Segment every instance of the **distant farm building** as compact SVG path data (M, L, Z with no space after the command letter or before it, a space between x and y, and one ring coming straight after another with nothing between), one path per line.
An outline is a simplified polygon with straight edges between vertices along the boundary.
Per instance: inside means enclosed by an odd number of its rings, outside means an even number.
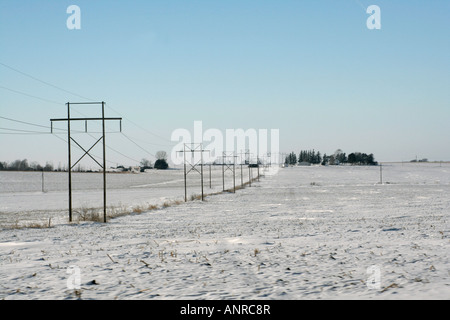
M133 173L140 173L141 170L139 166L131 166L130 168L130 172Z

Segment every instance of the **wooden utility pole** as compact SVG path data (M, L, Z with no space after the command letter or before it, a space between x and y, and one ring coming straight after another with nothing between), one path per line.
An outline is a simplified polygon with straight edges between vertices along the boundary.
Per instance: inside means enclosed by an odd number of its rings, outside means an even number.
M225 191L225 171L229 170L232 172L233 176L233 190L234 194L236 190L235 177L235 160L237 157L237 155L235 155L235 152L223 152L222 161L222 167L223 187L223 191ZM232 164L227 164L226 161L227 158L232 158L233 160Z
M72 222L72 169L87 155L93 160L103 169L103 219L106 224L106 205L107 201L106 192L106 162L105 121L120 121L120 132L122 128L121 122L123 118L105 118L105 102L100 102L72 103L67 103L67 119L50 119L51 123L51 131L53 134L53 122L67 122L68 140L68 176L69 198L69 222ZM85 121L85 131L87 134L87 121L102 121L102 136L86 151L71 135L71 121ZM71 118L70 109L71 105L101 105L102 107L102 118ZM103 164L101 164L89 153L101 140L103 143ZM85 152L81 158L79 158L72 166L71 143L74 142L79 148Z
M185 143L182 151L178 151L184 153L184 175L185 197L185 202L187 202L187 176L191 171L195 171L199 173L201 177L201 200L204 201L203 177L203 153L210 150L203 150L203 144L201 143L196 144L191 142L190 147ZM194 163L194 153L200 152L200 161ZM189 151L191 154L191 162L187 161L186 155ZM195 167L200 166L200 171ZM187 165L191 166L188 170ZM211 170L210 172L210 180L211 178ZM210 181L210 187L211 185L211 179Z
M384 183L383 182L382 173L382 163L380 163L380 184Z

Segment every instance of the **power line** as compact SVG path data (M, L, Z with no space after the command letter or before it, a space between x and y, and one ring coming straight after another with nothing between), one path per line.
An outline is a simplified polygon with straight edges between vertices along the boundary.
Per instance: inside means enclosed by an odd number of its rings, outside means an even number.
M24 133L16 132L0 132L0 135L44 135L48 133L36 133L28 132L30 133L22 132Z
M141 161L132 158L126 155L121 152L116 150L113 148L109 146L107 146L105 147L111 150L111 151L116 152L116 153L121 155L126 158L135 162L139 163ZM86 133L95 140L97 139L89 133Z
M122 132L120 132L125 138L135 145L140 149L153 157L157 158L156 157L155 155L147 150L141 146L136 142L130 136L126 135ZM138 162L140 162L127 156L126 156L119 152L119 154L120 154L126 157L131 160ZM79 114L86 116L86 115L78 111L75 111ZM120 115L120 113L119 113L111 108L109 108L118 114ZM117 150L113 150L113 151L118 152ZM105 106L108 107L107 103ZM109 129L112 129L108 127L106 127ZM129 119L128 121L130 121Z
M50 132L35 131L16 129L0 127L1 131L2 130L14 131L12 132L0 132L0 135L47 135L51 134L63 141L67 143L67 141L60 137L56 135L59 134L66 134L64 133L59 133L55 134ZM107 145L107 148L116 153L134 162L139 163L140 161L130 157L119 151ZM26 124L49 129L50 127L43 126L31 123L21 121L4 117L0 117L0 118ZM142 150L156 158L156 156L141 147L136 143L128 137L124 135L127 139L137 146ZM97 139L91 134L96 132L94 132L87 133L91 138ZM85 133L87 132L78 131L74 133ZM117 163L117 161L115 162L107 161L113 163ZM101 157L94 156L99 159ZM64 130L63 128L58 130Z
M1 130L5 130L19 132L28 133L45 134L51 134L48 132L36 131L24 130L8 128L0 127Z
M16 90L12 89L2 86L0 86L1 89L7 90L14 93L22 95L33 98L41 100L45 102L53 103L54 104L61 105L61 103L51 100L44 98L43 98L26 93Z
M5 130L12 131L14 132L0 132L0 135L39 135L52 134L51 132L47 132L26 130L7 128L0 127L0 129ZM51 129L51 127L23 121L6 117L0 116L1 119L32 126L48 129ZM122 133L123 136L132 143L140 149L150 155L156 158L156 156L152 153L142 147L137 143L130 137ZM123 153L107 145L107 148L116 153L134 162L139 163L140 161L130 157ZM67 143L67 141L60 137L55 134L54 135L58 138L63 141ZM87 132L90 137L95 138L92 134L94 132ZM67 131L67 129L52 128L58 130ZM83 131L82 131L77 131L73 133L87 133ZM97 159L101 157L96 156ZM66 134L64 133L57 133L60 134ZM115 162L107 161L113 163ZM83 113L77 112L81 114Z
M156 158L156 156L145 149L138 144L129 137L122 132L120 132L122 135L139 148L145 152ZM111 148L112 147L107 146L107 148L109 148L113 151L120 154L125 157L136 162L141 162L137 160L129 157L118 151ZM86 116L86 115L78 111L75 111L79 114ZM107 125L106 128L111 129ZM94 137L88 133L91 137L96 138ZM104 105L107 107L107 104ZM116 110L115 112L117 113Z
M1 116L0 117L0 118L6 120L10 121L24 124L32 126L40 127L48 129L52 129L48 126L45 126L28 122L23 121L14 119ZM57 129L60 130L65 130L63 129Z
M135 141L138 141L148 145L155 146L168 147L168 145L164 144L165 145L161 144L153 143L146 141L142 139L140 139L129 135L127 136ZM175 146L176 144L177 143L172 143L171 146Z
M41 135L52 134L51 132L36 131L8 128L0 127L1 131L2 130L14 131L12 132L0 132L0 135ZM15 119L6 117L0 116L1 119L31 126L48 129L51 129L51 127L33 123ZM140 161L130 157L123 153L107 145L107 148L116 153L134 162L139 163ZM141 147L129 137L123 134L125 138L126 138L142 150L151 155L155 157L156 156ZM56 134L52 133L55 137L67 143L67 141ZM91 138L97 139L91 134L94 132L87 133ZM58 130L67 131L67 129L52 128L54 130ZM82 131L77 131L73 133L85 133L87 132ZM107 162L114 164L119 162L112 162L107 160ZM98 156L92 155L99 159L101 158ZM64 133L57 133L60 134L66 134ZM77 112L81 114L83 113Z
M74 92L67 90L55 85L31 75L10 66L4 63L0 62L0 66L1 65L9 69L27 77L44 84L64 92L83 99L93 101L96 99L91 99L83 96ZM150 134L163 140L168 141L172 143L172 141L157 134L139 125L128 118L124 116L116 110L108 105L106 107L121 116L126 120L135 126L144 131ZM41 98L16 91L11 89L5 88L6 89L17 93L22 94L45 101L46 99ZM52 103L56 103L53 100ZM56 102L57 104L61 103Z
M57 86L52 84L48 82L37 78L33 76L14 68L1 62L0 61L0 65L1 65L9 69L25 76L39 82L52 87L59 90L70 94L86 100L91 100L91 99L84 97L76 93L69 91Z
M34 134L52 134L49 132L33 131L16 129L4 128L0 128L0 129L5 130L14 131L16 132L10 132L6 133L0 132L0 134L6 134L10 135L17 134L23 135L25 134L29 135ZM14 122L28 125L42 128L51 129L51 127L41 125L10 118L0 116L0 118L6 120ZM139 162L139 160L134 159L108 146L109 149L121 155L126 158L135 162ZM58 138L63 141L67 143L67 141L62 138L55 135ZM59 130L67 131L67 129L63 129L53 128L54 131L56 129ZM88 135L95 139L95 137L93 137L91 133L88 133ZM77 133L84 133L86 132L79 131L74 132ZM154 155L142 148L145 151L153 156L155 156ZM129 141L131 141L138 146L136 143L131 140ZM127 139L129 139L128 136Z
M120 114L119 112L107 105L105 106L110 109L116 113L121 116L126 120L135 126L144 131L154 136L159 138L170 142L173 143L172 141L168 139L158 135L159 134L154 133L143 127L134 122L128 118Z
M24 76L59 90L81 98L87 100L93 100L55 85L24 72L5 64L5 63L0 62L0 66L1 65ZM33 98L52 103L56 104L61 105L62 103L32 95L27 93L1 86L0 88L19 94ZM135 126L144 131L154 136L166 141L170 141L173 146L173 142L168 139L158 135L139 125L126 117L121 116L126 120ZM156 158L156 156L141 146L135 141L136 139L126 135L122 133L126 139L127 139L140 149L152 156ZM21 121L9 119L5 119L8 120L15 121L19 123L27 124L42 127L49 129L49 127L32 124ZM127 156L111 148L114 151L131 160L140 162ZM121 115L118 111L108 105L105 106L119 115ZM55 128L57 130L61 130L66 131L68 130ZM82 114L80 111L74 110L78 113Z
M139 148L150 155L156 158L156 156L143 148L139 145L126 135L122 132L122 135L128 140L134 144Z
M32 126L43 128L51 130L58 130L67 132L67 129L55 128L52 129L51 127L37 124L23 121L6 117L0 116L0 118L6 120L14 122ZM85 133L85 131L74 130L73 132L77 134L80 133ZM38 133L46 133L44 132L31 131L29 132ZM112 133L117 133L115 132L109 132ZM51 134L51 132L47 132L50 134Z

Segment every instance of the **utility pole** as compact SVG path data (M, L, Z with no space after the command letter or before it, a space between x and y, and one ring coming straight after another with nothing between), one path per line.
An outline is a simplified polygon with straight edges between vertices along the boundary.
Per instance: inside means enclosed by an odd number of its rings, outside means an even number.
M249 187L251 187L252 177L252 167L250 161L251 163L251 156L252 154L248 148L245 153L246 159L245 161L248 166L249 172Z
M382 176L382 163L380 163L380 184L384 183L381 181L383 181Z
M44 190L44 169L42 169L42 180L41 178L42 182L42 193L46 192Z
M237 157L235 154L234 150L233 152L223 152L222 161L222 167L223 187L223 191L225 191L225 171L229 170L232 172L233 176L233 192L235 193L236 188L235 181L235 160ZM228 158L233 158L233 162L230 164L226 164L226 159ZM226 170L225 168L226 166Z
M105 118L105 102L100 102L72 103L67 102L67 118L63 119L50 119L51 123L51 131L53 134L53 122L67 122L68 140L68 167L69 207L69 222L72 222L72 169L87 155L103 169L103 219L106 224L106 209L107 205L106 186L106 162L105 121L120 121L120 132L122 128L121 122L123 118ZM85 131L87 134L87 121L102 121L102 136L86 151L71 135L71 121L85 121ZM101 118L71 118L70 109L71 105L102 105L102 114ZM101 140L103 144L103 164L101 164L89 153ZM74 142L79 148L85 152L81 158L80 158L72 165L71 143Z
M240 156L240 165L241 181L241 187L243 187L244 186L243 181L243 160L242 156L243 154L241 149Z
M212 171L212 165L213 164L209 163L209 185L211 190L212 186L211 181Z
M257 173L258 183L260 180L260 173L259 169L260 161L258 156L257 158Z
M191 171L195 171L200 174L201 178L201 200L204 201L203 177L203 153L210 150L203 150L203 144L201 143L196 144L191 142L190 147L185 143L182 151L178 151L184 153L184 176L185 198L185 202L187 202L187 176ZM200 160L195 163L194 155L198 151L200 154ZM189 151L191 154L191 162L187 161L186 155ZM210 187L211 185L211 170L210 172ZM200 171L195 167L200 166ZM187 165L190 165L188 170Z

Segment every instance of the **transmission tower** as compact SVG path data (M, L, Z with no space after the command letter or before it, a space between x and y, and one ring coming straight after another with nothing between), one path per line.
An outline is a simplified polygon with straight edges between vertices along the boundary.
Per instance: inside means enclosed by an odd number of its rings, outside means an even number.
M183 153L184 157L184 176L185 198L185 202L187 202L187 176L191 171L195 171L200 174L201 178L201 200L204 201L203 178L203 152L209 152L209 150L204 150L202 142L197 144L195 143L186 144L186 142L182 151L177 151ZM194 155L196 152L200 152L200 160L196 162ZM191 153L191 162L186 159L186 153ZM197 166L200 166L200 172L197 168Z
M53 134L53 122L67 122L68 142L68 177L69 199L69 222L72 222L72 169L87 155L102 168L103 172L103 219L106 224L106 205L107 201L106 192L106 153L105 130L105 121L120 121L120 131L122 131L122 123L121 125L122 118L105 118L105 102L101 102L67 103L67 118L63 119L50 119L51 123L51 131ZM71 136L71 121L85 121L85 132L88 133L87 126L88 121L102 121L102 135L87 151ZM70 109L71 105L102 105L102 116L97 118L71 118ZM89 152L102 140L103 148L103 164L100 164ZM81 158L79 158L72 166L71 145L72 141L85 152Z

